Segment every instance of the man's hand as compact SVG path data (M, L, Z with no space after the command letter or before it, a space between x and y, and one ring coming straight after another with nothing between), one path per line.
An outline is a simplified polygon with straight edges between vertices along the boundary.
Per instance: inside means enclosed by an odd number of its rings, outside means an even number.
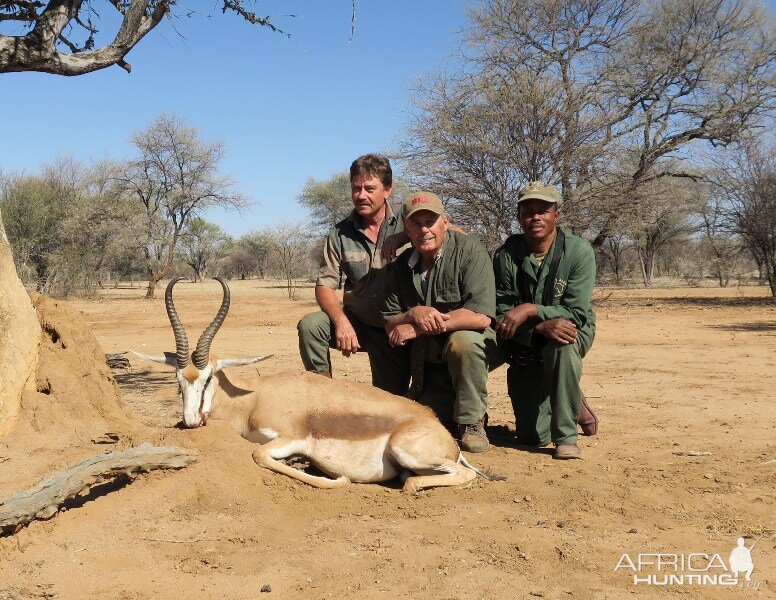
M360 346L357 335L352 325L348 319L344 319L335 323L336 348L341 351L344 356L348 357L359 350Z
M565 345L571 344L576 342L577 334L577 330L575 324L567 319L560 318L556 318L542 322L535 327L535 330L554 342Z
M425 306L415 306L407 311L406 316L409 323L418 327L422 333L433 335L437 335L446 332L446 326L445 322L451 317L447 314L441 313L436 308Z
M393 328L388 337L389 343L395 347L405 345L407 341L414 339L418 336L414 326L410 324L400 324Z
M511 339L517 331L518 327L524 323L527 319L538 314L536 305L529 303L523 303L514 307L504 314L499 321L496 327L496 333L501 337L507 339Z
M398 249L410 242L409 241L409 236L404 232L398 232L385 238L381 251L381 256L384 262L392 262L396 256Z

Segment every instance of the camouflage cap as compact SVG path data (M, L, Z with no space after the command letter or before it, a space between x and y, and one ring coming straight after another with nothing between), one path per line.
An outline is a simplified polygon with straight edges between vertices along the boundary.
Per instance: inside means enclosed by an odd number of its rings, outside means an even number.
M413 193L404 200L404 218L405 220L413 214L422 210L426 210L439 215L445 214L445 210L441 201L437 195L433 193L424 191L418 191Z
M518 203L532 199L536 199L556 204L559 208L562 203L562 199L557 189L554 185L547 184L537 181L528 184L521 189L518 195Z

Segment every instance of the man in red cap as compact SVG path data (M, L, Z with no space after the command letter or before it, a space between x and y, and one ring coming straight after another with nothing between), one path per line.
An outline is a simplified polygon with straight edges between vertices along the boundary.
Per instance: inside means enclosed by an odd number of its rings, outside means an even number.
M392 265L387 293L382 310L390 343L397 348L411 347L411 385L409 396L434 408L444 422L449 414L457 425L463 450L482 453L490 447L486 432L488 357L496 351L496 339L492 325L495 314L495 293L491 261L485 247L474 237L450 229L449 219L439 198L433 193L422 191L411 195L404 201L405 229L412 246L397 257Z

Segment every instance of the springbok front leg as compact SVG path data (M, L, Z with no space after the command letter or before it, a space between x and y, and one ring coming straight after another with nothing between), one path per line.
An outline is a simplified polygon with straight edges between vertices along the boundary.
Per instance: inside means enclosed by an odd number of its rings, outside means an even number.
M260 446L252 454L254 461L260 466L288 476L318 488L331 489L345 486L351 483L345 475L335 479L311 475L281 462L276 459L284 459L296 454L304 454L305 446L304 440L289 440L281 438L277 438L268 443Z

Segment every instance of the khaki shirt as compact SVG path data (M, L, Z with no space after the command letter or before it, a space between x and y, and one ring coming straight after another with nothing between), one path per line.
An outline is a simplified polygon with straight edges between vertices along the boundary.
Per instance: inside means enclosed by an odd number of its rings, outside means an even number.
M324 246L322 259L315 285L321 285L337 290L344 285L343 304L360 322L373 327L384 328L384 321L380 313L380 308L384 298L388 281L388 264L383 262L380 253L385 240L388 236L404 231L403 221L392 209L389 203L386 203L386 216L380 227L376 244L371 242L364 232L361 219L355 210L345 219L336 224L329 233Z

